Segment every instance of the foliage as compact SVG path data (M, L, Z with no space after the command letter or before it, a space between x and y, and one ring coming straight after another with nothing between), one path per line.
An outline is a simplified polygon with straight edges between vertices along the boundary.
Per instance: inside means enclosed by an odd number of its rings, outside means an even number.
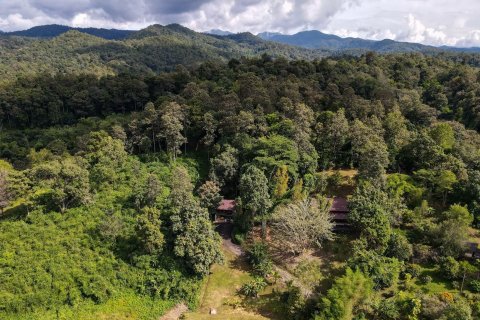
M385 251L386 256L396 258L401 261L406 261L410 259L413 253L413 249L407 238L403 235L397 232L393 232L390 237L390 238L386 252Z
M212 216L223 198L220 194L220 189L215 182L211 181L206 181L203 185L199 187L198 191L200 199L200 205L205 208L209 210L210 216Z
M43 163L33 168L32 175L37 181L41 181L44 186L50 189L50 193L52 200L63 214L69 207L87 203L90 198L89 172L84 167L80 158L69 157L60 161L56 160L49 162Z
M137 224L136 229L137 235L140 241L145 252L149 254L157 254L161 253L165 241L164 236L161 230L161 226L160 213L158 209L154 208L145 207L140 214L137 219Z
M373 281L358 270L354 271L347 269L345 275L335 280L333 287L329 289L326 296L322 298L319 304L319 312L315 317L315 319L322 320L332 319L339 320L349 320L361 314L367 307L370 299L373 293Z
M248 246L247 253L249 262L252 266L254 271L260 276L265 277L271 274L273 269L273 263L269 254L268 250L268 246L263 242L256 242Z
M450 257L444 257L440 262L441 269L445 277L449 279L457 279L460 274L460 265L454 258Z
M272 204L270 198L268 187L268 181L263 172L251 164L241 176L239 188L240 190L240 195L244 208L253 216L259 215L262 220L262 232L264 236L266 232L266 215Z
M349 204L350 210L349 219L352 225L361 232L364 237L368 240L369 245L373 248L378 248L385 249L391 236L390 214L388 206L388 196L382 191L369 183L364 183L359 186L350 200Z
M257 298L259 294L266 286L267 285L264 279L260 277L256 277L250 282L243 285L240 290L241 293L248 297L252 297Z
M181 206L173 207L174 211L170 217L172 221L172 230L175 236L174 245L174 251L177 256L183 258L185 263L195 274L202 275L208 275L211 266L215 263L221 263L223 259L220 247L221 239L219 235L214 231L208 216L207 210L200 207L196 200L186 198Z
M331 219L330 210L330 205L327 199L321 198L314 199L310 198L297 201L277 208L273 218L274 220L272 225L275 235L281 242L283 247L288 250L295 253L300 253L309 248L320 247L324 241L333 239L333 231L334 224Z

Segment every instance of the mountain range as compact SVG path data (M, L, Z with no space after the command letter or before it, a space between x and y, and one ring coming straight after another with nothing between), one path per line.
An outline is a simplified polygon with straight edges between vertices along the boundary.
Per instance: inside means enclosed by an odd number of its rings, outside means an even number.
M305 31L290 35L274 32L264 32L257 34L257 37L263 40L314 50L318 49L335 53L356 53L368 51L373 51L381 53L400 52L422 52L426 53L442 51L449 51L475 53L480 52L480 48L463 48L443 46L439 47L425 45L417 43L401 42L388 39L382 40L371 40L350 37L344 38L334 35L325 33L315 30ZM4 32L0 31L0 36L17 36L35 38L49 38L56 37L69 31L76 31L109 40L123 40L138 34L142 34L143 30L136 31L132 30L107 29L95 28L77 28L55 24L51 25L37 26L26 30L10 32ZM227 39L235 39L235 34L225 30L217 29L213 29L204 33L211 36L224 37ZM240 33L238 38L242 38L247 33Z
M326 34L316 30L304 31L291 35L287 35L279 33L265 32L258 34L259 37L265 40L277 42L312 49L321 49L335 51L361 50L366 51L373 51L382 53L397 52L431 52L440 50L464 52L480 52L480 48L461 48L444 46L440 47L436 47L417 43L401 42L388 39L380 40L369 40L350 37L344 38L334 35Z
M174 69L177 65L192 66L207 61L227 61L233 58L252 57L264 54L274 57L284 57L288 59L305 59L309 60L325 57L331 53L321 50L312 50L264 40L250 33L231 34L224 36L212 35L196 32L177 24L166 25L153 25L139 31L118 33L113 30L107 32L103 29L67 29L61 26L47 26L34 28L21 33L7 33L0 36L0 83L26 75L69 73L74 74L112 75L122 73L131 73L154 74L160 71Z
M463 49L459 48L426 46L421 44L398 42L391 40L376 41L352 38L344 38L315 31L302 32L292 36L275 33L263 33L256 35L247 32L235 34L220 30L213 30L215 34L196 32L178 24L164 25L153 25L139 31L89 28L74 28L57 25L51 25L35 27L28 30L4 33L0 34L0 84L21 76L28 75L68 73L79 74L92 74L98 76L131 73L153 74L165 70L171 70L178 65L191 66L207 61L227 61L233 58L256 57L266 54L275 58L298 59L313 60L328 56L345 54L356 55L370 51L376 51L381 53L400 52L420 52L430 54L457 52L478 53L480 49L476 48Z
M110 40L116 40L123 39L127 37L137 31L129 30L110 29L96 28L78 28L61 25L51 24L53 25L46 25L33 27L29 29L25 30L9 32L4 32L0 31L0 35L15 36L29 37L36 38L46 38L55 37L67 32L73 30L88 34L102 38Z

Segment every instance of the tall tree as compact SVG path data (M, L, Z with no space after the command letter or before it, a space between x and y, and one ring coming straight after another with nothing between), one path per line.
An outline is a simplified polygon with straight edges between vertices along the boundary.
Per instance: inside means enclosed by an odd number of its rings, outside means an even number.
M69 208L76 205L87 203L90 199L90 194L89 173L84 167L80 158L69 157L58 161L53 161L39 165L33 168L33 176L39 181L44 181L46 186L51 189L50 193L54 203L60 210L63 214Z
M249 211L254 217L259 216L262 222L262 234L265 238L266 234L267 214L272 204L270 198L268 187L268 180L263 172L255 166L251 165L246 170L241 177L240 182L240 196L245 209Z
M320 120L317 124L315 129L317 137L316 138L316 144L317 148L320 152L320 164L322 169L327 169L331 167L336 167L342 164L342 149L346 144L350 134L348 120L346 119L344 109L339 109L336 113L330 112L325 112L320 116Z
M192 192L193 188L187 170L178 165L175 169L176 178L173 179L172 190L170 195L170 199L172 207L171 219L172 225L172 232L174 235L174 251L177 256L184 258L187 266L193 273L204 276L208 274L211 266L215 263L221 262L223 258L220 246L221 240L219 234L215 232L209 219L207 209L201 207L198 202L193 196Z
M223 198L220 193L220 189L216 183L212 181L206 181L203 185L199 187L198 192L200 199L200 205L208 210L211 216L215 215L215 210L218 206Z
M389 156L387 146L381 136L377 134L373 128L369 127L360 121L356 119L352 127L352 145L353 151L356 156L358 162L359 174L360 177L377 183L384 182L384 179L387 167L389 163Z
M164 106L162 110L161 109L160 126L161 130L159 135L166 140L167 149L172 156L175 162L177 155L181 153L180 147L187 142L186 138L183 134L185 127L184 123L186 119L185 116L184 111L182 106L175 102L171 102Z
M150 207L144 207L137 219L137 223L136 228L137 236L141 244L144 251L149 254L158 254L162 251L165 241L164 236L161 230L160 210Z
M238 160L239 153L237 149L227 144L223 146L223 150L215 157L210 159L210 169L209 178L217 183L222 188L230 186L236 183L238 174L239 164L239 158Z
M368 243L372 249L377 249L381 251L385 250L391 234L390 215L388 207L388 196L382 190L368 182L364 182L358 187L349 202L349 206L350 210L349 219L353 227L360 231L363 236L368 239Z
M210 155L210 148L213 144L215 142L216 136L217 123L212 113L208 112L204 114L202 124L203 129L205 133L201 141L207 148L208 152L208 158Z
M288 189L288 180L289 182L288 167L285 165L281 165L283 166L278 167L274 177L273 178L274 187L273 192L273 198L277 200L282 198L284 196Z

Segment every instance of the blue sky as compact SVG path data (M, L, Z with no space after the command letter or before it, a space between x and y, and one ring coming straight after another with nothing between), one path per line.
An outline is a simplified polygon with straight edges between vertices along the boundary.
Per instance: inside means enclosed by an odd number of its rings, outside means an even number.
M176 22L198 31L204 31L216 28L237 32L249 31L255 33L266 31L288 33L314 29L342 36L352 36L378 40L386 38L402 41L409 41L435 45L480 46L480 20L476 17L480 11L480 0L287 0L100 0L0 0L0 30L8 31L24 29L37 25L56 23L81 27L99 27L129 29L139 29L155 23L166 24Z

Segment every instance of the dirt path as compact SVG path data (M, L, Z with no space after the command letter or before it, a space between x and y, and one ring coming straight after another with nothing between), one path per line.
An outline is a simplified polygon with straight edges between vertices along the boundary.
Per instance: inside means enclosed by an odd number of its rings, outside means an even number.
M233 228L233 224L231 223L219 223L216 228L217 232L219 232L222 237L223 241L223 245L227 250L231 252L236 256L240 256L243 254L243 250L240 246L233 243L231 237L232 232Z
M183 303L179 303L181 304L178 304L159 319L160 320L179 320L183 313L184 313L188 311L188 307Z
M231 232L234 225L225 223L223 224L219 224L217 227L218 232L222 235L224 248L225 248L237 256L244 254L243 250L240 246L233 243L231 239ZM294 286L299 287L303 294L307 297L312 294L312 290L304 286L296 277L286 270L274 265L275 271L279 274L281 278L283 283L292 282Z

